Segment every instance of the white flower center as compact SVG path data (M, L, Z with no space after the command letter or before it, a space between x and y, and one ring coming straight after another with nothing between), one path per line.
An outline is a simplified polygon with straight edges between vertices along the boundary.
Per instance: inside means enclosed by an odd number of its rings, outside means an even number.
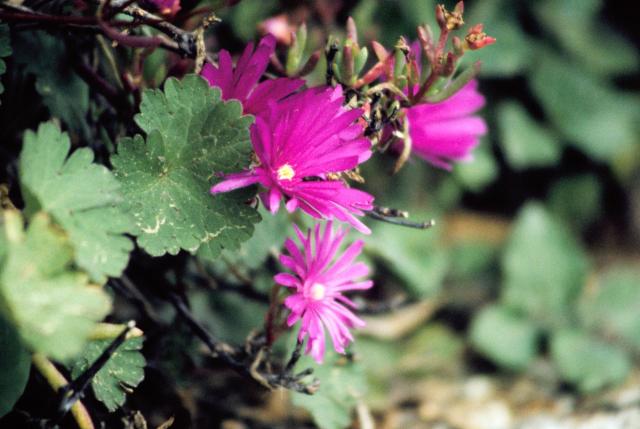
M293 168L288 164L283 164L277 171L277 176L279 180L290 180L295 176L295 172Z
M310 291L310 295L312 299L317 301L321 300L325 297L326 289L324 285L317 283L315 283L311 286Z

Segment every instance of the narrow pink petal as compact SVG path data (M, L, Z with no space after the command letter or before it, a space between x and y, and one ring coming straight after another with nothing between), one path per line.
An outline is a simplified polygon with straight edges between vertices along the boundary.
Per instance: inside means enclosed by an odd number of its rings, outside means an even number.
M280 273L274 276L274 281L279 284L284 286L291 287L297 287L300 283L298 278L290 274L286 273Z
M228 175L226 179L219 183L213 186L209 191L213 194L228 192L233 190L251 185L256 183L259 181L259 177L252 172L248 172L246 173L240 173Z

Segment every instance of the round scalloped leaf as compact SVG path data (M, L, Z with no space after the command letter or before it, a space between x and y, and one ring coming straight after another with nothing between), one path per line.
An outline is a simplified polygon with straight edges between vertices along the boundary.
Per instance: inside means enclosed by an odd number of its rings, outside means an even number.
M122 234L133 229L132 221L118 206L122 199L119 189L119 184L109 169L99 164L93 163L93 152L86 148L77 149L69 155L70 142L67 134L61 132L54 123L48 122L40 125L36 133L29 131L25 132L23 148L20 157L20 181L26 204L26 213L32 214L40 210L48 212L67 233L74 248L74 257L78 266L87 271L93 281L104 283L107 276L118 277L127 265L133 242Z
M144 93L140 113L134 119L147 134L147 141L140 135L120 141L117 154L111 158L125 197L125 208L135 219L138 244L151 255L176 254L182 249L213 259L225 248L238 249L241 242L246 241L253 234L253 226L260 218L256 211L244 204L251 193L243 191L213 196L209 193L215 173L240 170L248 162L250 154L249 127L253 117L242 115L241 105L236 101L222 102L219 89L210 88L204 79L196 75L188 75L182 81L172 78L167 80L163 91L149 90Z

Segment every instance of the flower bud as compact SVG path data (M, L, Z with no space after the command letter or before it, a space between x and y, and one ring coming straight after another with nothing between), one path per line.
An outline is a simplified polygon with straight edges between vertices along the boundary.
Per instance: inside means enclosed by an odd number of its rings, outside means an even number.
M307 61L303 66L296 74L296 75L301 77L306 75L312 72L315 68L319 61L321 55L321 51L317 50L311 55Z
M303 23L295 33L293 32L290 33L292 42L287 54L286 67L287 75L294 75L301 63L305 51L307 36L307 29L306 24Z
M288 47L292 42L292 32L295 31L295 27L289 23L288 18L286 14L279 14L281 15L274 16L263 21L258 26L259 32L264 35L269 34L273 35L276 38L277 42Z
M358 44L357 28L355 22L352 17L348 17L346 26L347 28L347 39L351 41L352 43L357 44Z
M462 1L457 4L452 12L447 11L443 4L436 7L436 19L441 30L445 31L450 31L458 29L464 25L463 14L464 7Z
M477 24L470 29L465 39L468 49L475 50L479 49L492 44L496 42L495 38L488 36L483 31L483 24L479 23L481 24Z

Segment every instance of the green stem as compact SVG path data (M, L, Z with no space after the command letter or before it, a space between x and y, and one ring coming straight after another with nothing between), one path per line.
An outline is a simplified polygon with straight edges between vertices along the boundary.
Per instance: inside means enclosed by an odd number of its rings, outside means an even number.
M69 383L66 379L55 366L52 362L47 359L44 355L37 353L32 356L33 364L46 380L56 393L57 392ZM88 411L81 401L77 401L71 408L71 413L77 424L79 429L95 429L95 427Z

